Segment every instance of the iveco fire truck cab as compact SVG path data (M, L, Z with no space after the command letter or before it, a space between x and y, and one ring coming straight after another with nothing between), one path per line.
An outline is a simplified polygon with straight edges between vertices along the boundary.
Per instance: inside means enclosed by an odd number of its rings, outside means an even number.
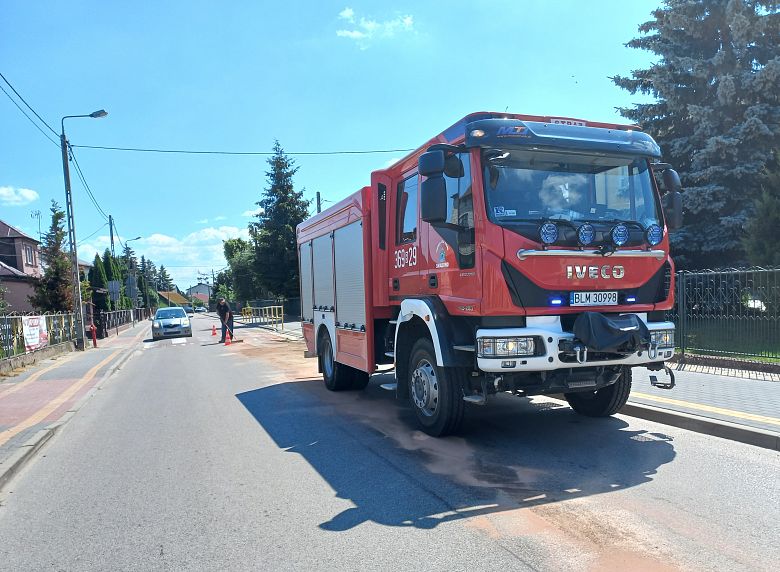
M674 324L664 318L673 305L674 273L667 233L681 225L680 177L666 164L659 163L660 149L651 137L635 127L551 117L480 113L469 115L391 167L372 173L371 185L298 226L303 328L309 355L316 355L327 386L334 390L364 387L379 364L394 364L395 382L382 385L410 401L422 428L433 436L451 433L460 425L466 403L484 405L489 395L504 390L521 395L563 394L576 412L592 416L612 415L626 403L631 387L631 367L642 366L654 371L651 379L661 387L673 387L675 378L665 364L674 354Z

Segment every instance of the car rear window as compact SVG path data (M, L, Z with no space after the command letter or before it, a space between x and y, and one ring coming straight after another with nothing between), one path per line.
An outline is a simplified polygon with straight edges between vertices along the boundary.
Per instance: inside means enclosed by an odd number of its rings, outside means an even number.
M156 316L157 319L162 319L177 318L186 317L185 311L181 308L171 308L167 309L162 309L157 311Z

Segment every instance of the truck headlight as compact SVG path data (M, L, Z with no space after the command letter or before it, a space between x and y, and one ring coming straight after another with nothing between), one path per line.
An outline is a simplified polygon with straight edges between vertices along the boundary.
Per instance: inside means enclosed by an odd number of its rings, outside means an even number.
M515 337L511 338L478 338L477 342L478 356L488 358L494 357L499 358L508 357L531 356L535 354L535 342L533 337Z
M658 330L656 331L651 331L651 344L659 348L671 348L675 347L674 330Z
M161 328L161 322L159 321L154 321L153 323L153 327L157 329Z

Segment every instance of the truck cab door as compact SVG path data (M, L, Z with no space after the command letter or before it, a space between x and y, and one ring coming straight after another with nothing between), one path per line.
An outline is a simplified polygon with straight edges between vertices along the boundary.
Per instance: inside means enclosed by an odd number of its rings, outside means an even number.
M426 222L421 222L423 259L428 262L422 270L422 293L437 296L445 303L450 313L467 315L479 312L482 294L480 261L475 242L476 213L480 210L475 208L475 188L473 174L478 171L472 166L472 154L465 152L449 155L443 177L446 183L447 205L447 216L445 224L433 225Z
M417 295L421 292L420 269L422 262L420 248L421 240L419 218L419 176L415 171L406 174L403 178L396 182L392 198L388 241L392 247L392 255L388 261L389 269L389 291L391 299L397 299L412 295Z

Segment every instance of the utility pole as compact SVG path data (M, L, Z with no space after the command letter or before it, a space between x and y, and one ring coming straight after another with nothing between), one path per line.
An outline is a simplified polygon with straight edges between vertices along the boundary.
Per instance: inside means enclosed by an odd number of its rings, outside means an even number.
M316 203L317 213L321 213L321 196L319 191L317 191L316 194Z
M90 114L82 115L64 116L61 120L61 134L60 138L61 146L66 197L66 216L68 224L68 235L72 269L72 276L74 292L74 307L76 338L76 348L81 351L85 350L83 308L81 294L81 287L75 236L75 227L69 169L68 142L64 130L64 119L69 118L76 118L80 117L97 118L105 117L107 112L101 109Z
M79 271L75 235L75 228L69 170L68 151L68 143L64 131L64 123L61 135L61 146L66 197L66 215L68 226L68 235L72 277L74 289L74 307L76 338L76 348L79 350L85 350L84 335L83 308L82 303Z
M115 257L114 236L114 230L113 219L112 215L109 215L110 237L111 251L112 257Z

